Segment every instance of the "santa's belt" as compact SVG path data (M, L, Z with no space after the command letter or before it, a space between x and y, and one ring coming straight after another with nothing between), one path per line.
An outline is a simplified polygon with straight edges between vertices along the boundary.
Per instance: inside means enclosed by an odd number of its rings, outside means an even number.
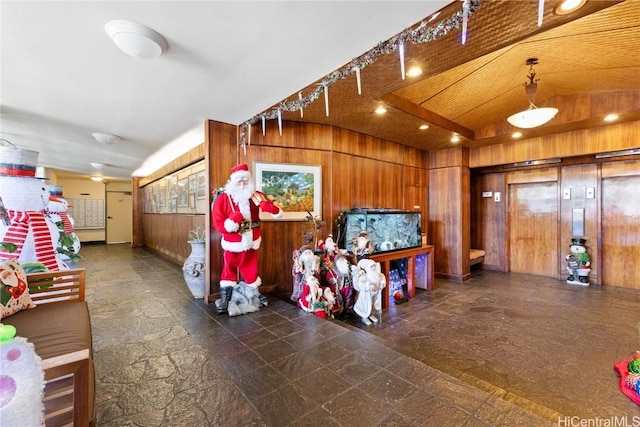
M249 222L248 220L243 220L241 224L240 223L240 228L243 229L248 230L249 228L253 229L258 228L260 227L261 223L260 221L253 221Z

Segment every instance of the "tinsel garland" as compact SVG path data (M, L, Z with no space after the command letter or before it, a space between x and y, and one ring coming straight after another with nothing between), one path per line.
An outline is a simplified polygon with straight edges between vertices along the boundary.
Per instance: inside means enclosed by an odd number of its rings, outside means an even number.
M332 72L323 78L321 82L316 85L316 89L306 96L299 92L298 99L293 101L284 101L279 104L278 108L255 115L241 125L238 143L245 148L248 133L252 124L262 120L263 136L265 132L265 119L271 120L277 118L281 121L281 111L291 112L299 110L301 111L319 98L321 94L333 84L347 77L352 74L360 71L376 61L381 56L395 52L401 43L408 42L415 44L424 43L435 41L466 24L468 18L470 18L484 0L471 0L468 4L468 11L463 9L449 17L431 25L422 21L419 26L414 29L406 29L387 40L379 43L373 48L344 66Z

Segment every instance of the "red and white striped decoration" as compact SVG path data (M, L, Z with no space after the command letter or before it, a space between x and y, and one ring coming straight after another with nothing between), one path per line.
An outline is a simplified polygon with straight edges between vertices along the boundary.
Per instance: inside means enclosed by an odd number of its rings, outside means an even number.
M58 271L59 268L51 239L51 234L44 215L42 212L36 212L32 211L28 212L8 210L11 223L4 237L4 241L15 244L18 248L12 254L3 250L0 253L0 259L5 260L12 258L18 258L21 252L30 229L32 230L35 246L36 260L44 265L51 271Z

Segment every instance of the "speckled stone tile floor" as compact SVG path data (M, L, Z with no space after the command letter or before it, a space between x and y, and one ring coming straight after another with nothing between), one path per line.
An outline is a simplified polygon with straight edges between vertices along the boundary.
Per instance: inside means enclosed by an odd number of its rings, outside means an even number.
M357 319L323 320L303 312L287 302L271 297L269 306L256 313L235 317L217 314L213 306L192 298L184 282L181 269L142 249L121 245L85 245L80 254L85 258L77 265L87 269L87 299L92 320L96 374L98 426L518 426L570 426L580 422L640 421L640 410L618 390L613 363L640 349L640 336L635 326L640 320L640 292L611 287L574 287L553 279L525 275L479 271L465 284L437 280L433 292L418 290L417 297L402 305L389 305L380 325L364 326Z

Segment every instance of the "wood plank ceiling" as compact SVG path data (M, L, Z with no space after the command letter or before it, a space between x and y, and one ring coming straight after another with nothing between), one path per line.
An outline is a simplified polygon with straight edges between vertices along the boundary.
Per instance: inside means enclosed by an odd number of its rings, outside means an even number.
M539 81L535 104L539 107L561 107L558 116L545 125L523 132L525 138L603 125L600 109L579 107L584 95L605 97L623 121L640 120L640 1L593 0L571 15L558 15L553 11L560 1L546 1L542 28L537 25L538 1L489 0L481 2L469 20L466 45L460 44L460 31L454 31L435 42L405 45L405 68L416 65L425 71L417 78L402 78L398 53L384 55L361 71L362 94L358 95L355 73L331 85L328 93L330 112L327 118L322 97L306 107L302 118L299 112L282 112L282 121L295 121L329 124L426 150L434 150L450 147L452 133L460 134L462 146L471 147L506 142L517 129L506 122L507 117L529 106L523 86L530 68L524 63L529 57L539 58L539 64L534 67ZM444 8L439 16L450 16L460 9L462 2L456 1ZM303 95L314 91L321 79L300 90ZM379 117L373 111L380 105L387 107L388 113ZM300 96L296 93L282 101L295 101ZM426 130L417 129L422 123L431 126ZM278 109L277 104L267 111Z

